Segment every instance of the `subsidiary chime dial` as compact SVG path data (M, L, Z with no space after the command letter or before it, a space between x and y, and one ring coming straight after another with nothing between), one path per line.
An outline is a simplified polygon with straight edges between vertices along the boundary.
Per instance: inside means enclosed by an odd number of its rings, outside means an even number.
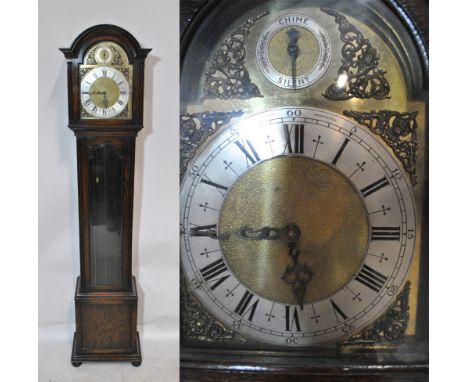
M418 62L417 51L387 43L397 37L392 30L373 28L369 22L382 11L391 22L398 23L380 4L371 10L363 1L350 8L349 2L336 2L334 8L324 1L271 1L255 6L249 1L213 15L226 21L223 30L214 30L202 25L192 39L183 60L197 59L198 66L184 65L182 70L181 141L182 168L181 203L181 261L188 288L201 305L198 309L209 312L225 329L251 342L287 346L305 346L341 341L360 332L384 315L408 280L417 280L417 272L412 269L419 260L421 182L425 176L417 128L424 129L424 99L415 89L422 88L422 69L408 64L401 56L410 55ZM186 324L192 339L203 324L196 316ZM202 51L199 40L210 33L211 47ZM410 36L399 29L401 40L410 46Z
M257 42L256 55L258 66L267 79L277 86L287 89L299 89L312 85L324 74L330 62L331 54L331 44L327 31L315 20L311 17L303 14L289 13L271 22L261 34Z

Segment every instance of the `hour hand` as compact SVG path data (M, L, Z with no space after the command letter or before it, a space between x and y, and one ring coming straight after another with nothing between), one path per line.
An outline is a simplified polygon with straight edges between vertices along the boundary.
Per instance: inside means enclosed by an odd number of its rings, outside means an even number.
M107 94L104 90L104 94L103 94L104 96L103 103L106 109L107 107L108 109L108 103Z
M297 243L301 233L299 227L296 225L289 225L286 230L286 234L288 238L288 254L293 261L293 264L287 266L282 276L283 281L290 285L298 303L302 311L303 308L305 294L307 286L314 274L307 264L300 263L298 259L300 252Z

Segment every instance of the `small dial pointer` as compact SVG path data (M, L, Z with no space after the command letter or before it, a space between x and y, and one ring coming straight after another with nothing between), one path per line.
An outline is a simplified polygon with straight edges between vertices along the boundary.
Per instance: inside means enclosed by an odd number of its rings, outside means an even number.
M289 42L287 48L288 55L291 57L291 68L293 85L293 89L296 89L296 73L297 59L299 55L300 51L298 44L299 35L299 31L295 28L291 28L286 32L289 38Z

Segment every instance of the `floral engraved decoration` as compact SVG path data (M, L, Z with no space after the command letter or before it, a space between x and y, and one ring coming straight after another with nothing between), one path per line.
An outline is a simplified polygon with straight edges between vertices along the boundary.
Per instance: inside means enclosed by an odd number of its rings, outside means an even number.
M376 50L357 28L353 25L341 14L333 10L326 8L321 8L321 10L331 16L335 17L335 21L338 25L341 40L344 44L342 48L342 63L338 71L337 82L329 86L323 94L324 97L331 100L346 100L354 97L364 99L373 98L377 100L387 98L390 91L390 87L388 82L384 75L386 72L378 67L380 58Z
M221 127L229 123L231 119L242 115L243 111L235 111L231 112L203 112L191 114L187 113L181 113L180 118L180 146L181 168L180 170L182 178L186 170L188 162L193 156L196 150L207 138Z
M181 323L182 337L187 340L195 340L209 342L225 342L244 343L247 341L235 332L228 329L218 321L208 312L201 305L190 290L187 284L188 282L182 273L181 278Z
M374 133L382 137L385 142L393 151L402 164L405 170L409 175L413 186L416 186L416 164L418 148L417 135L417 131L418 125L416 119L418 112L401 112L386 110L363 112L351 111L343 111L344 115L354 118L357 122L366 126Z
M206 73L207 77L204 87L204 94L205 98L236 99L245 99L262 96L257 86L251 82L249 74L245 66L245 59L246 55L245 46L247 42L253 26L259 19L265 16L268 12L263 12L254 17L249 19L225 39L218 48L211 61L210 66Z
M386 344L390 345L404 341L409 319L409 302L410 283L408 280L403 289L397 297L395 301L381 318L376 321L369 327L357 334L352 336L347 340L340 343L341 346L358 345L373 345L377 343Z

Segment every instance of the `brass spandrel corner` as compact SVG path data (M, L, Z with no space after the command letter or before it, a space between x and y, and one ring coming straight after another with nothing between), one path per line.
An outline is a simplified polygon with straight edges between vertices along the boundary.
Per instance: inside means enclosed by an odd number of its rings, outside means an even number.
M383 110L366 112L349 111L345 110L343 114L354 119L359 123L368 127L374 133L380 136L391 149L402 164L405 170L409 175L413 186L417 185L417 179L416 168L418 149L417 131L418 125L416 119L418 111L408 112L400 112L387 110Z
M80 109L80 113L82 118L96 118L90 114L82 107Z
M131 81L131 77L130 68L126 67L121 68L117 69L123 74L124 74L124 75L127 80L127 81Z
M181 276L181 327L182 337L186 340L195 340L214 343L228 342L233 343L245 343L248 341L237 333L227 328L212 316L198 301L188 287L187 281L182 273Z
M92 67L85 67L81 66L79 70L80 75L80 79L82 79L87 73L93 69Z
M89 53L86 58L85 60L85 64L88 65L97 65L97 62L95 57L96 49L97 48L93 48Z
M111 48L113 52L113 58L112 65L123 65L124 63L124 61L121 54L115 47L111 46Z
M256 97L262 97L257 85L251 82L248 70L245 66L246 56L245 46L247 43L252 29L256 22L269 13L267 12L262 12L256 16L247 20L224 40L218 48L211 61L209 68L206 73L207 77L203 90L205 98L234 99L246 99Z
M130 116L129 109L129 105L127 104L123 111L118 115L118 118L129 118Z
M359 333L351 336L348 340L338 343L342 347L350 347L357 346L362 347L369 346L376 347L374 346L389 348L404 341L409 319L409 303L410 281L407 281L404 287L394 302L381 317L370 326Z
M322 95L331 100L347 100L354 97L364 99L372 98L378 100L389 98L390 86L385 76L386 71L378 67L380 58L377 51L356 27L348 21L346 17L336 11L326 8L321 8L322 11L331 16L335 17L335 21L338 25L341 40L344 44L342 48L342 64L339 69L337 75L336 83L331 84ZM342 81L343 77L343 83L337 83Z
M203 112L190 114L188 113L180 113L180 160L181 166L180 171L181 177L184 175L187 168L188 163L195 153L196 149L211 135L220 128L230 122L232 118L240 117L243 113L242 111L234 111L230 112Z

